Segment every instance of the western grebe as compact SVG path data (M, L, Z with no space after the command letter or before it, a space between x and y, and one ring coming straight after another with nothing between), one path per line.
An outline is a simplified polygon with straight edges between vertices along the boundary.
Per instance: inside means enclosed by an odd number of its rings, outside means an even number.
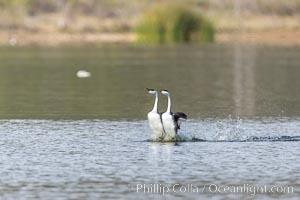
M149 89L147 88L148 93L150 94L154 94L155 96L155 102L152 110L148 113L147 118L148 116L148 122L151 129L153 133L154 139L155 140L163 140L163 139L165 136L165 132L162 124L161 115L158 111L158 106L157 108L158 102L158 93L157 91L153 89Z
M180 118L185 119L187 119L187 115L181 112L177 112L173 114L171 111L171 102L170 93L166 90L162 90L161 92L162 94L167 96L168 98L168 106L166 112L162 114L162 117L163 127L166 134L165 139L167 141L176 139L178 129L180 129L180 124L179 120Z

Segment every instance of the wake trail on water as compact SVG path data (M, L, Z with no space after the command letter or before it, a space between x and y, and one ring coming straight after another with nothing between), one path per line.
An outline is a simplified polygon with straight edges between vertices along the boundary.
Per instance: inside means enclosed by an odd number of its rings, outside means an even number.
M300 140L300 136L265 136L261 137L253 136L255 137L251 137L245 140L241 140L237 139L233 140L208 140L194 137L189 139L178 139L165 141L163 140L156 140L150 139L143 141L146 142L156 142L160 143L175 142L299 142Z
M148 142L218 142L300 142L300 119L282 118L272 118L252 119L248 119L244 120L239 118L237 119L233 119L229 118L221 120L214 119L196 120L192 120L183 124L181 130L185 130L178 133L178 137L172 140L165 141L163 140L158 141L150 139Z

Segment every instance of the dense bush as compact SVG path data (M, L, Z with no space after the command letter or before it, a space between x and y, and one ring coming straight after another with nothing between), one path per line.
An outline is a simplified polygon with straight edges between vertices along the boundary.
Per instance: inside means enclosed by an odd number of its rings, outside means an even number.
M163 4L151 9L144 14L138 22L135 31L137 35L137 41L145 43L162 43L185 42L193 41L204 42L212 42L214 39L214 28L212 24L204 17L199 15L192 10L185 6L176 4Z

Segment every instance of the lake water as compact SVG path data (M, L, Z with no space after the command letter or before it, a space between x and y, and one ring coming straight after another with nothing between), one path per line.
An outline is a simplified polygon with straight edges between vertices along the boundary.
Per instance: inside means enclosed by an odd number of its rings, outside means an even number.
M0 199L170 199L184 197L188 199L298 199L300 194L300 46L245 46L237 45L171 46L91 46L81 47L73 46L56 48L28 47L0 47ZM182 124L181 132L199 140L179 143L167 143L151 142L151 132L147 125L146 114L152 109L154 98L146 92L145 87L161 89L168 89L171 93L173 111L184 111L188 116L188 120ZM89 78L81 79L76 77L77 70L87 70L93 75ZM166 99L160 95L159 110L166 110ZM240 191L232 191L239 187Z

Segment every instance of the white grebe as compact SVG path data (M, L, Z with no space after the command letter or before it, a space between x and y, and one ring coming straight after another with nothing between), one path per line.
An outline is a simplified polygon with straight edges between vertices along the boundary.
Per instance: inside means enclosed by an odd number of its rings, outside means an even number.
M162 123L161 115L162 114L158 113L157 103L158 105L158 93L157 91L153 89L149 89L147 88L148 93L151 94L155 94L155 102L152 110L148 113L147 118L148 116L148 122L151 129L153 133L154 138L152 139L157 140L164 140L162 139L166 136L165 135L164 129Z
M166 90L162 90L161 92L162 94L167 96L168 98L168 106L166 112L162 114L162 117L163 127L165 131L166 135L164 139L167 141L176 139L177 132L180 127L179 118L186 119L187 119L187 115L181 112L177 112L173 114L171 111L171 102L170 93Z

